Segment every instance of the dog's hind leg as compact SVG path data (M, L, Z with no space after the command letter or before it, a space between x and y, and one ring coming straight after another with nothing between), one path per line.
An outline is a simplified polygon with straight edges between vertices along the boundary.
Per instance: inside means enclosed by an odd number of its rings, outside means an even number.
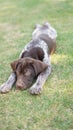
M10 91L12 87L16 80L16 74L14 72L12 73L11 74L6 82L0 86L0 92L2 93L6 93Z

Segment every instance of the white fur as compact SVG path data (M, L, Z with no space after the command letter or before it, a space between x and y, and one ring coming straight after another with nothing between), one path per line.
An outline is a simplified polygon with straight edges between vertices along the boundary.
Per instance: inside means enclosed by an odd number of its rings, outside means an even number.
M42 26L41 25L37 25L35 30L33 31L32 35L32 39L35 39L33 38L37 39L39 35L44 34L48 34L48 35L51 39L55 40L57 36L57 32L49 23L45 23L45 24L48 28L42 32L41 29Z

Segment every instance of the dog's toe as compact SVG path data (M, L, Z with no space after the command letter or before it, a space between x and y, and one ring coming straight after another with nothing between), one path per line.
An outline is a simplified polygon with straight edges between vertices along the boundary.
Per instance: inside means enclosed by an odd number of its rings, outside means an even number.
M0 88L0 93L8 93L10 89L10 86L6 86L8 85L5 83L1 85Z
M34 95L37 95L41 93L41 87L31 87L29 90L30 93Z

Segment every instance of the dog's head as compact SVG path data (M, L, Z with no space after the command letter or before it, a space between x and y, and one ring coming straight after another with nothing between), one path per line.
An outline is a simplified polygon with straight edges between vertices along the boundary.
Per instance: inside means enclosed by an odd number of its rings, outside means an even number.
M55 40L57 36L57 32L56 31L49 23L44 23L46 24L42 25L37 24L32 34L32 38L35 39L39 38L43 35L46 35L50 38L54 40Z
M11 66L13 70L16 74L17 79L16 83L16 87L17 89L21 89L21 90L29 88L32 84L35 77L36 77L48 67L45 63L41 62L41 61L26 57L27 58L22 58L15 61L11 63Z

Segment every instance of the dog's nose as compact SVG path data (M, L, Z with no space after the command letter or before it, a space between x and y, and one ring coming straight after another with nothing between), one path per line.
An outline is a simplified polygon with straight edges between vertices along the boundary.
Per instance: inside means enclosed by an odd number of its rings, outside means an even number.
M22 90L26 89L26 85L22 82L20 80L16 82L16 89L18 89Z

